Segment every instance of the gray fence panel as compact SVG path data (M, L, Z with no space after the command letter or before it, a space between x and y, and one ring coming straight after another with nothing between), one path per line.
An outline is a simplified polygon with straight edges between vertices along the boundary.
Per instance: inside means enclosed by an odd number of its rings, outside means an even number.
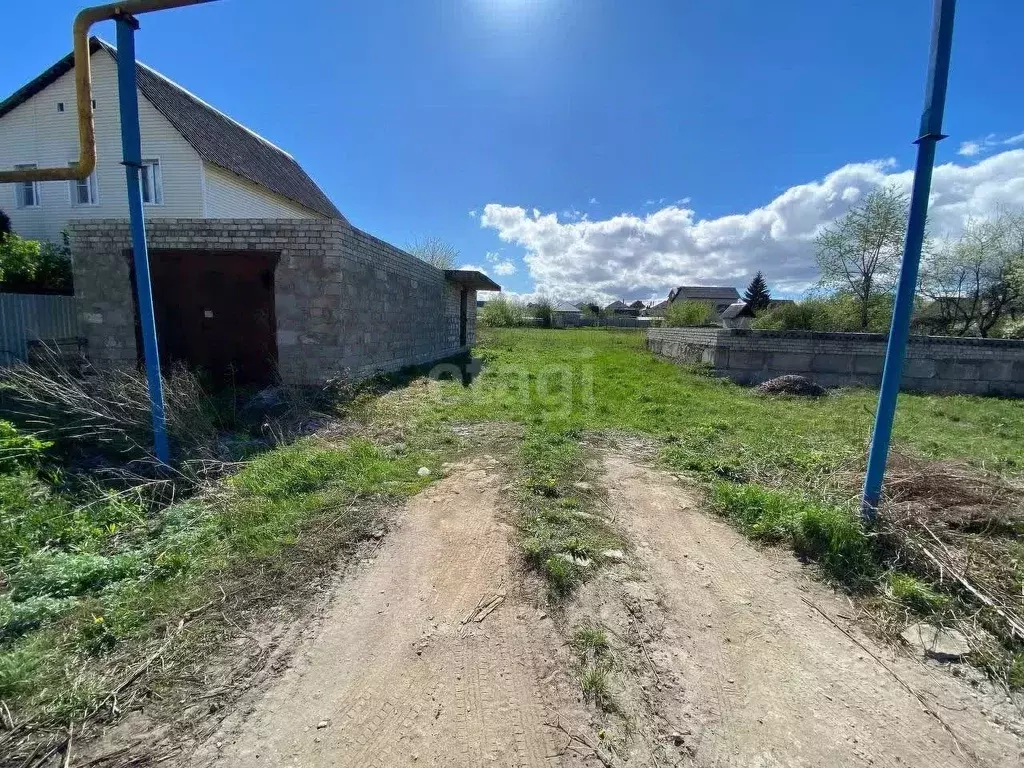
M27 360L29 342L39 340L45 341L75 337L79 335L75 300L73 296L0 293L0 367Z

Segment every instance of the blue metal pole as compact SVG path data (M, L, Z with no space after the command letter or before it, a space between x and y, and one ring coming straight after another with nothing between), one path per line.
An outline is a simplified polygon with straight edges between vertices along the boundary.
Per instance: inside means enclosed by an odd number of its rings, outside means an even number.
M869 525L875 521L883 483L909 330L918 276L920 258L924 237L936 145L944 136L941 132L950 61L955 0L934 0L929 71L919 137L916 141L918 151L902 265L887 348L873 433L869 452L862 499L862 516Z
M151 403L155 455L161 462L168 463L170 458L166 426L163 393L153 303L140 178L142 160L138 105L134 35L138 25L134 18L122 15L116 19L118 84L123 160L125 167L138 307L146 371Z

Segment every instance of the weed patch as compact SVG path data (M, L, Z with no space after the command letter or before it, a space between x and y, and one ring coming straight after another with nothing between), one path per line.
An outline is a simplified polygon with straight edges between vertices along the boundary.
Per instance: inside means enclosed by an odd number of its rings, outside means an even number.
M307 587L311 574L330 567L335 557L380 528L379 502L414 494L430 480L417 474L420 465L435 466L440 453L407 449L396 455L358 437L337 445L309 439L262 454L245 465L237 474L178 504L154 509L121 494L106 493L87 501L53 487L44 476L19 465L16 472L0 476L0 564L9 579L0 597L0 693L18 720L52 725L85 717L111 692L120 674L173 634L172 628L200 616L205 606L220 601L226 593L275 594Z
M604 551L621 546L621 542L601 517L593 512L598 497L590 486L580 487L579 483L585 470L585 457L577 434L532 427L528 429L519 452L521 471L521 489L519 497L523 511L520 519L521 547L527 562L545 577L552 595L557 598L567 597L602 561Z

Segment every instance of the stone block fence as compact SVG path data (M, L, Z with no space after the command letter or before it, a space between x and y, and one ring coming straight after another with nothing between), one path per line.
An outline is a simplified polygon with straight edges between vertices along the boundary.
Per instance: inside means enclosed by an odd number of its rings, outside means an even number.
M883 334L798 332L693 327L650 329L647 334L647 348L656 354L679 362L707 364L718 374L741 384L756 384L783 374L800 374L828 387L854 386L877 387L880 383L887 337ZM953 337L915 336L910 338L900 387L906 391L1024 397L1024 341Z
M314 219L153 219L146 223L149 249L276 252L279 256L274 279L278 369L283 381L300 384L317 383L344 372L357 377L431 362L464 353L475 341L476 291L468 291L466 344L460 344L460 285L447 279L442 271L340 220ZM130 237L128 221L119 219L76 220L69 224L81 334L86 338L89 357L97 364L135 364L137 357L134 304L130 276Z

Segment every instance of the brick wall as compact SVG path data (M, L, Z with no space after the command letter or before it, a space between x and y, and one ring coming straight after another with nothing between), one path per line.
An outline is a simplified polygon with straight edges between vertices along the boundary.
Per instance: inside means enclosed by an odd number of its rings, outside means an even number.
M295 383L317 383L344 371L357 377L430 362L464 352L475 340L476 292L471 290L468 297L467 347L459 347L460 287L446 280L442 271L340 220L264 220L160 219L147 222L147 236L150 249L279 251L275 280L278 355L282 379ZM137 360L129 266L126 253L130 246L129 226L126 220L73 221L69 224L80 325L92 359L98 364L131 364Z
M825 386L858 386L877 387L880 382L887 336L879 334L790 332L708 328L662 328L649 330L647 337L647 347L657 354L682 362L709 364L718 373L742 384L755 384L782 374L801 374ZM909 391L956 393L1024 397L1024 341L969 338L916 336L910 338L903 370L902 389Z

